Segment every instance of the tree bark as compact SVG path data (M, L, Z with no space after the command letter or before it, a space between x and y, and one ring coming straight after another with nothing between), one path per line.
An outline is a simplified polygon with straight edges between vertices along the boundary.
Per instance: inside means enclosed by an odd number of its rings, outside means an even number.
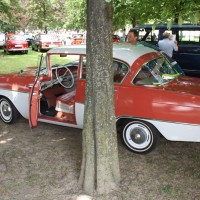
M84 122L83 135L83 150L81 172L79 182L85 192L91 195L96 191L97 193L102 194L108 193L117 188L120 180L120 174L118 156L117 139L115 119L114 104L113 70L112 51L112 4L108 3L104 0L87 0L87 56L87 74L86 81L87 81L86 94Z

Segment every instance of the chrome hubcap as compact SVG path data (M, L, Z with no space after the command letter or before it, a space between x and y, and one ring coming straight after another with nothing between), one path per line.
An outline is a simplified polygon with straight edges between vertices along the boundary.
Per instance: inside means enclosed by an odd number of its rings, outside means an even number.
M0 107L0 111L3 119L7 121L9 121L12 115L12 111L10 106L6 101L2 101Z
M129 146L129 148L133 149L136 151L141 151L146 150L151 147L151 145L153 141L153 136L150 129L144 124L142 122L140 123L131 123L127 124L127 125L124 130L125 131L123 135L125 143Z

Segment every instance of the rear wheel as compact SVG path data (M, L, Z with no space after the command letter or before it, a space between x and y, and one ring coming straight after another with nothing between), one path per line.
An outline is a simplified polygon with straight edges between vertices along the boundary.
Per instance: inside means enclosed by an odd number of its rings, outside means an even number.
M20 116L19 112L18 111L12 103L11 101L6 98L1 98L0 101L0 116L3 122L8 123L6 124L11 124L15 122Z
M127 147L131 150L137 153L146 153L150 152L156 147L159 142L160 138L160 134L158 131L152 124L145 122L137 120L132 120L134 121L130 121L124 126L123 131L123 139Z

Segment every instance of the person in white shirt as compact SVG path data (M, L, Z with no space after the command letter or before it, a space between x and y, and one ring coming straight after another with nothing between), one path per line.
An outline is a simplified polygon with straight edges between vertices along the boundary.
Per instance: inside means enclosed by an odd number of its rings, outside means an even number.
M165 32L163 34L163 40L160 40L158 43L159 49L165 53L170 57L174 56L173 55L173 50L176 51L178 51L178 48L177 41L172 39L172 35L169 34L171 33Z

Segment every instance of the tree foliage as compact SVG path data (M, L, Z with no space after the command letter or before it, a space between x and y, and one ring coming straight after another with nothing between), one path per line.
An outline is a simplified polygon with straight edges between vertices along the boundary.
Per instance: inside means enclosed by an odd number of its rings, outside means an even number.
M120 28L116 26L121 26L128 23L133 25L138 24L142 24L152 22L156 24L161 23L168 23L169 25L175 23L179 23L180 25L185 21L195 24L199 23L200 17L200 2L197 0L178 0L176 1L166 0L159 2L156 0L113 0L114 6L114 25L118 28Z
M46 31L50 29L63 28L80 30L81 29L86 29L86 0L17 0L0 0L0 22L14 27L23 29L27 27L34 29L38 28ZM148 23L150 22L155 24L162 23L168 23L169 28L174 23L182 24L184 22L190 22L194 24L200 23L200 0L175 0L177 1L166 0L159 2L156 0L112 0L113 6L113 30L123 29L126 24L132 24L132 25Z
M11 27L14 27L14 29L20 29L24 30L25 28L34 29L38 29L45 30L46 32L50 29L53 29L60 28L65 24L66 20L65 14L63 13L66 13L65 4L65 0L28 0L30 1L24 0L14 0L5 2L3 2L7 0L0 0L0 9L2 12L0 15L0 22L3 17L5 23ZM7 15L7 17L6 18L3 16ZM4 31L6 28L5 26Z
M9 24L9 19L11 18L11 14L10 10L11 10L10 2L5 0L0 0L0 30L7 24Z
M65 6L65 0L31 0L31 4L29 5L28 9L30 13L34 13L31 18L30 21L32 27L38 28L42 30L45 30L45 32L48 32L49 29L61 28L63 25L65 21Z
M68 0L66 3L66 12L67 20L65 24L65 27L69 29L75 29L79 30L82 29L86 29L86 1L84 0Z

